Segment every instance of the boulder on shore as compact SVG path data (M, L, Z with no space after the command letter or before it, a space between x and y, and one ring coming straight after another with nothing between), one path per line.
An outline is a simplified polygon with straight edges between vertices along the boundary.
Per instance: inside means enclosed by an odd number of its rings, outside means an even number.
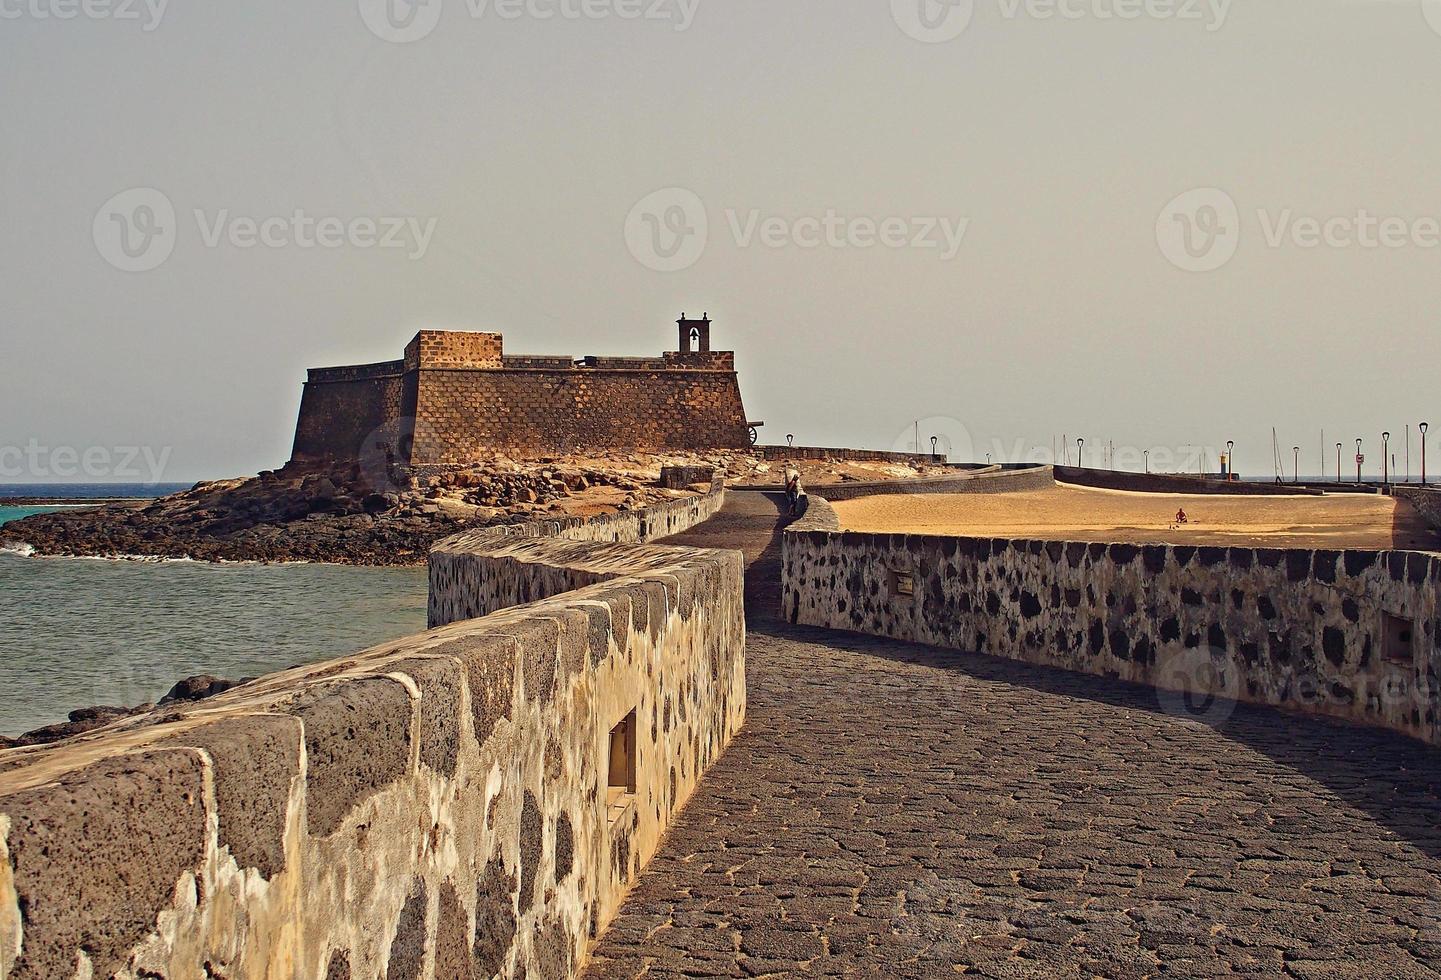
M236 682L208 675L197 675L178 681L158 703L162 707L177 702L193 702L217 695L237 686Z

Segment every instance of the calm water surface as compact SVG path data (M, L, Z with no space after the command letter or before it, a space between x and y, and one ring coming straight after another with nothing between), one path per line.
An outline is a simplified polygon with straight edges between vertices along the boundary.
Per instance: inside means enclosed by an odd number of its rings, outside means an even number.
M202 673L237 679L343 655L425 629L426 573L424 568L357 568L327 565L269 565L174 562L147 563L82 559L29 558L0 550L0 734L12 735L64 720L71 710L96 704L133 705L158 699L181 677ZM0 523L23 516L40 508L0 507Z

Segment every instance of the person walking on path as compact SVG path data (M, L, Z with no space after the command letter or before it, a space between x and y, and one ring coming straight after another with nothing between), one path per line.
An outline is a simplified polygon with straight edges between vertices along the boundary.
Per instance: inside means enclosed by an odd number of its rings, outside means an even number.
M787 465L785 472L785 490L789 514L795 517L799 512L801 499L804 495L801 487L799 470L792 465Z

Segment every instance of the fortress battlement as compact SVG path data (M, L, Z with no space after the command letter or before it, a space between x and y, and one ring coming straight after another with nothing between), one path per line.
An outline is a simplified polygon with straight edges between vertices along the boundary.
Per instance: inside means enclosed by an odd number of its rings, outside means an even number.
M640 450L742 448L751 442L732 352L710 350L710 317L694 320L681 315L678 349L653 357L506 355L502 333L421 330L407 346L400 361L310 369L305 385L292 458L297 465L354 461L383 441L389 458L414 466L463 463L493 451L563 451L593 449L635 449Z

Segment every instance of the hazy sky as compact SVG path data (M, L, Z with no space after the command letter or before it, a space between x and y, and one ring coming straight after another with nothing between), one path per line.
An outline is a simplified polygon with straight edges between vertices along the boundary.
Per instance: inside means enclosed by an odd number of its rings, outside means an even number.
M169 481L250 473L287 459L305 367L395 358L418 327L502 330L511 353L648 354L672 347L679 312L711 313L717 347L736 349L747 410L770 441L889 448L921 425L1002 455L1084 435L1088 454L1107 440L1158 454L1235 439L1242 470L1271 473L1271 426L1315 473L1325 427L1329 473L1338 441L1363 436L1376 463L1381 435L1441 413L1435 382L1441 298L1441 1L1226 0L894 0L476 0L196 3L191 0L0 0L0 366L0 482L57 476L56 446L112 454L147 446Z

